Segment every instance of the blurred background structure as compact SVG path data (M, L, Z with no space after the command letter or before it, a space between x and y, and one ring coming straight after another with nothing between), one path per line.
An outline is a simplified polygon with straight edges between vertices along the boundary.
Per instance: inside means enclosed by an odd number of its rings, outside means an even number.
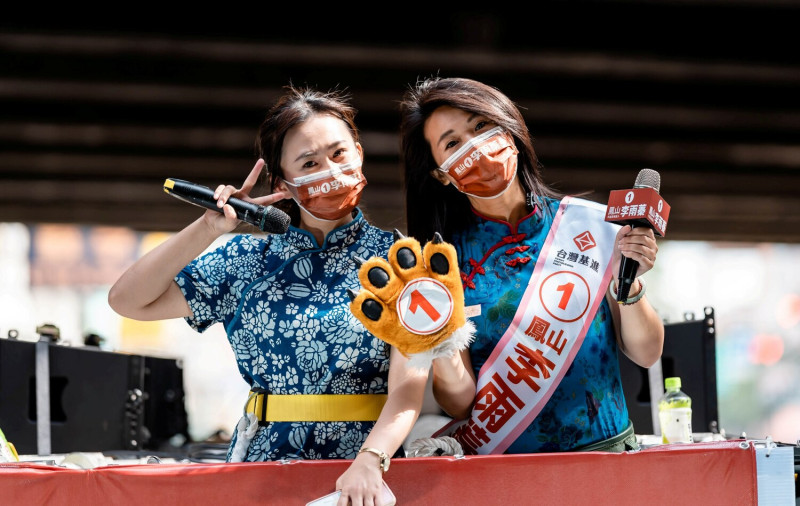
M254 137L267 108L289 82L351 92L366 156L364 168L368 183L362 202L366 215L380 228L405 230L398 134L398 100L416 80L433 75L471 77L498 87L522 108L548 182L564 193L588 192L588 198L604 203L610 190L631 187L640 168L649 167L661 173L661 193L673 208L656 267L648 276L648 295L666 321L678 321L711 305L716 313L720 425L727 432L794 442L800 435L800 339L800 135L800 65L795 28L800 20L800 2L773 0L597 1L536 2L525 15L508 5L492 9L401 14L345 11L309 19L302 13L244 13L235 22L111 21L103 25L0 21L0 334L15 328L23 339L36 339L35 327L48 321L60 327L63 339L80 346L88 333L101 336L106 349L178 357L184 365L191 436L201 441L218 430L231 431L246 393L221 327L198 336L182 320L144 323L122 319L106 306L108 287L135 259L203 212L163 193L164 178L180 178L211 186L241 183L255 162Z

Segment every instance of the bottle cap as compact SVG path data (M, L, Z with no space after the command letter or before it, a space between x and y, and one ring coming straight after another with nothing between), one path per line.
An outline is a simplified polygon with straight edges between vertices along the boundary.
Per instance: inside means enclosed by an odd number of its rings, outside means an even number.
M670 378L665 378L665 388L668 390L680 389L681 387L681 381L680 377L668 377Z

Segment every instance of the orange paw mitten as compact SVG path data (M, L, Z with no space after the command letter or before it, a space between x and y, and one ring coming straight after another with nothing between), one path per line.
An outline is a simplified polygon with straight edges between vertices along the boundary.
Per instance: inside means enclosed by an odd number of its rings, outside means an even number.
M413 367L429 368L434 358L451 356L468 347L474 336L474 324L465 318L463 289L459 272L455 248L436 233L433 240L422 247L416 239L403 236L395 230L395 241L388 253L388 261L380 257L373 257L367 260L357 259L360 264L358 275L362 288L359 293L349 292L351 298L350 309L354 316L375 336L393 346L410 359L408 364Z

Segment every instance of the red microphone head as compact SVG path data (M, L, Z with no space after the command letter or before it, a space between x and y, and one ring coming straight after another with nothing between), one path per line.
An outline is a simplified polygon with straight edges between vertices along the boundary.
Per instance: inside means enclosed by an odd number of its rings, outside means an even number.
M610 192L605 221L625 225L650 227L657 235L664 237L670 210L670 205L659 195L660 183L660 174L656 171L645 168L639 172L633 189L623 190L614 190Z

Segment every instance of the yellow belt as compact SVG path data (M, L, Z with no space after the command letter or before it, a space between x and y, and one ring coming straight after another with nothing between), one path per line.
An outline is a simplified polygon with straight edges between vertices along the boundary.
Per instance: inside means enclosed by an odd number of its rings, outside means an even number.
M339 421L374 421L378 419L382 408L387 398L387 394L352 394L302 395L298 394L286 395L276 395L260 393L251 391L245 409L245 413L253 413L262 422L292 422L309 421L316 422Z

